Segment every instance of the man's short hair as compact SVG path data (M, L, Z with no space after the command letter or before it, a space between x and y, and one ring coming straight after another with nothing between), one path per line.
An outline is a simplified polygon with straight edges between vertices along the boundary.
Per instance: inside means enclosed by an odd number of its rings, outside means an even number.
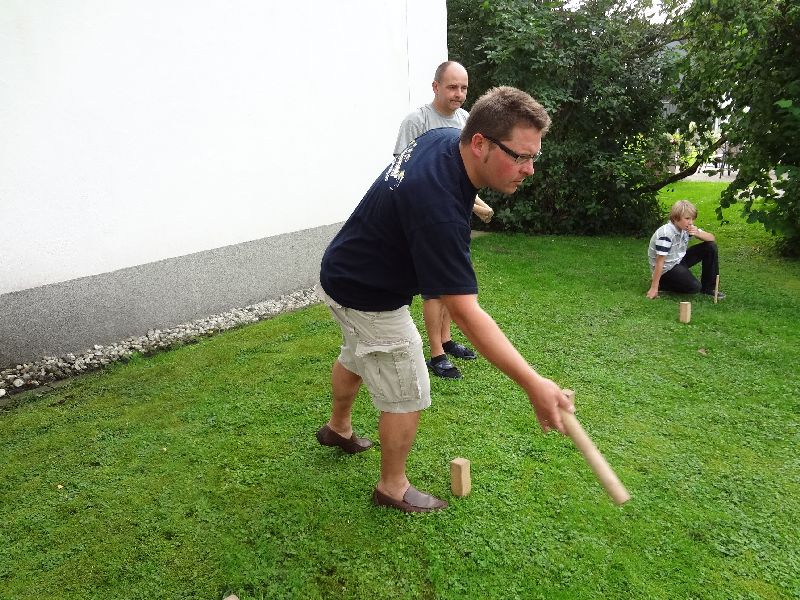
M670 221L675 222L682 218L688 217L696 220L698 212L695 206L687 200L679 200L672 205L670 212Z
M438 66L435 72L434 81L441 83L443 77L445 72L450 66L455 64L464 67L455 61L445 61Z
M460 139L461 143L469 143L473 136L477 133L500 140L509 138L514 127L519 125L532 127L546 134L551 124L551 120L544 107L524 91L508 86L501 86L490 89L478 99L470 110L469 117L462 131Z

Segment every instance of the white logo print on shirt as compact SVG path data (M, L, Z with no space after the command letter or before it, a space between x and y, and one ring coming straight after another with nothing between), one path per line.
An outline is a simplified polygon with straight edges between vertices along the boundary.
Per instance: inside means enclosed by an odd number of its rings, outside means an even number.
M385 181L394 180L394 183L389 186L389 189L393 191L398 188L404 177L405 171L401 170L401 166L410 159L413 151L417 144L416 141L412 141L401 153L397 155L387 170L385 176Z

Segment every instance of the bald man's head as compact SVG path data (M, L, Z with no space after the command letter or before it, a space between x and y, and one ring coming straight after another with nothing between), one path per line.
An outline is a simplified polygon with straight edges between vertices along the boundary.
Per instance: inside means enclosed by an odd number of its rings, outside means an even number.
M446 61L437 68L432 86L434 93L433 105L436 111L444 116L450 116L465 103L468 87L468 77L466 69L459 63L452 61Z

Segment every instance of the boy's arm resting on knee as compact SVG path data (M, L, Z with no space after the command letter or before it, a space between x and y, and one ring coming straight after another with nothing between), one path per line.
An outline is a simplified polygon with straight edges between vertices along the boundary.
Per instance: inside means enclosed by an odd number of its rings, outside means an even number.
M657 257L652 275L651 286L646 295L650 300L658 297L659 284L665 262L666 256L662 255L658 255Z
M711 233L698 228L691 225L688 232L694 237L702 241L711 242L716 241L715 236Z
M445 304L452 318L480 354L501 370L521 387L527 394L540 424L546 432L550 427L566 433L560 413L560 407L572 412L575 408L556 383L540 375L532 368L511 343L493 319L479 306L476 295L444 295L440 297Z

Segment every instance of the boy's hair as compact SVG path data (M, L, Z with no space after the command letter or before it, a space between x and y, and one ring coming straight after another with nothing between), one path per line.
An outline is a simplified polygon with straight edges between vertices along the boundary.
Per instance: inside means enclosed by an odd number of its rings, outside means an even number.
M473 136L477 133L500 140L509 138L514 127L518 125L529 126L541 131L542 135L546 134L552 121L543 106L525 92L516 88L508 86L501 86L490 89L478 99L470 110L470 114L461 134L460 142L464 144L469 143Z
M672 205L669 217L671 222L674 222L685 217L690 217L696 220L698 212L695 206L687 200L679 200Z

